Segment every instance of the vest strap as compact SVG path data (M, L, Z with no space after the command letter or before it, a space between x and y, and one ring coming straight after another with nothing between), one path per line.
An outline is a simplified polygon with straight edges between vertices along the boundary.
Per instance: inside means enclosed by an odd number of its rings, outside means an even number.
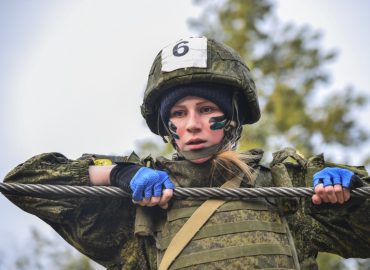
M268 209L266 201L264 199L262 200L259 198L255 200L251 199L248 201L235 201L227 202L229 203L223 205L217 209L217 212L224 212L238 210L252 210L267 211ZM186 208L176 209L170 210L167 214L167 218L168 222L183 218L188 218L192 216L192 214L200 207L190 207Z
M297 252L295 247L294 240L289 229L288 223L287 222L285 218L286 217L281 217L283 223L286 228L287 232L288 240L290 244L292 256L295 266L296 267L295 270L301 270L301 269Z
M167 270L181 252L185 247L191 240L218 208L227 201L225 200L208 200L201 205L194 213L175 236L169 245L167 250L165 253L160 265L159 270ZM244 175L238 175L225 183L221 188L238 188Z
M178 269L200 264L207 263L235 258L242 257L250 256L267 255L284 255L291 256L291 250L290 246L286 246L277 244L252 244L250 245L245 245L232 247L228 248L214 249L202 252L186 255L179 257L173 264L170 269Z
M223 224L208 226L204 227L194 236L192 240L196 240L205 238L218 236L228 234L248 232L255 231L266 231L278 233L285 233L287 232L284 224L273 222L251 221L244 221L240 222L228 223ZM166 249L176 234L175 234L161 240L161 247L162 251Z

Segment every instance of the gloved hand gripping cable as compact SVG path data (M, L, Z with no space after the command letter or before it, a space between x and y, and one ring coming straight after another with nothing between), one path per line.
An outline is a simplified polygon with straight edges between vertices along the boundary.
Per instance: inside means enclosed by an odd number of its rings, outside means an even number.
M323 184L324 187L329 186L337 185L338 184L350 190L350 191L354 189L363 187L364 183L358 175L346 169L342 169L337 167L332 168L328 167L321 171L316 173L313 178L313 183L314 189L318 184ZM347 208L359 203L364 200L364 198L351 196L349 200L344 202L343 204L326 202L328 203L323 202L319 205L316 205L311 202L311 206L316 209L334 209Z
M174 189L174 186L170 180L168 174L163 171L159 171L129 162L116 162L117 165L112 169L110 176L111 184L115 186L119 187L128 192L133 192L132 197L134 201L140 201L144 198L154 196L161 196L164 189Z

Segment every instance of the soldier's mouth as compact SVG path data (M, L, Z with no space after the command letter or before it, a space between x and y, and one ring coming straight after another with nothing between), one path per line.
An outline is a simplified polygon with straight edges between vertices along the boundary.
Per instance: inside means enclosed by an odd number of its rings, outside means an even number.
M186 150L196 150L201 149L205 147L207 142L206 140L203 140L199 138L195 138L190 140L186 143L186 145L188 149Z
M198 141L192 141L187 143L187 145L196 145L201 144L206 142L207 141L200 140Z

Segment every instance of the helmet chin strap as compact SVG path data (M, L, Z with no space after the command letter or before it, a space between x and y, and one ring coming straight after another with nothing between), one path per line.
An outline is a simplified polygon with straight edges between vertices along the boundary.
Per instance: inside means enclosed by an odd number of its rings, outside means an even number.
M184 151L181 150L177 150L177 152L181 154L185 159L189 160L193 160L211 156L215 155L220 148L221 144L220 143L218 144L207 147L205 147L201 149Z
M225 147L226 145L230 145L231 149L236 149L238 142L241 137L242 131L242 126L239 120L237 99L239 92L238 90L234 90L232 99L232 103L233 111L232 120L228 121L224 128L225 135L221 141L221 147Z
M158 118L157 125L158 133L162 138L165 143L169 143L168 142L165 137L160 126L161 121L168 136L170 142L176 151L179 156L188 160L193 160L211 156L215 155L221 148L226 146L230 144L232 149L234 149L237 147L237 143L241 136L242 127L239 121L238 108L237 99L238 91L234 91L232 99L232 103L233 111L232 120L228 121L224 128L225 134L223 138L219 144L214 145L200 149L184 151L180 150L175 141L175 140L167 126L163 121L159 107L158 109Z

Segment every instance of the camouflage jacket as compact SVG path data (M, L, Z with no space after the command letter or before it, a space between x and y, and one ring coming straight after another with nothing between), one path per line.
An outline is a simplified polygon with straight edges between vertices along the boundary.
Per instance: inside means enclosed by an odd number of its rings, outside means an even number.
M8 199L22 209L39 217L47 223L70 244L85 255L109 269L157 269L157 261L156 242L150 237L138 237L134 235L135 206L129 198L103 197L21 196L15 195L5 195ZM300 198L298 211L285 215L298 253L301 269L317 269L315 258L319 252L325 252L334 253L346 258L352 257L365 258L370 256L370 201L367 199L351 207L338 210L323 210L311 208L311 198ZM91 155L86 155L84 159L78 160L70 160L57 153L50 153L36 156L19 165L6 176L4 182L11 183L51 184L89 186L88 166L94 165ZM184 177L195 180L186 185L198 187L221 186L223 174L209 177L209 164L203 165L202 170L198 171L197 166L186 161L171 161L159 156L155 161L149 158L141 159L133 152L130 156L122 157L95 157L121 161L128 161L146 165L151 161L151 166L168 172L172 181L176 184L177 179ZM299 187L312 186L312 173L325 167L342 166L324 161L322 153L305 161L305 165L287 162L283 163L287 170L294 186ZM264 187L272 185L270 166L259 164L262 157L263 151L256 149L249 152L255 156L249 165L259 172L254 186ZM302 161L293 150L280 151L274 157L274 163L279 163L289 156ZM364 167L357 167L345 166L360 174L366 185L370 182ZM160 208L153 207L153 213L161 212ZM246 187L252 183L245 183Z

